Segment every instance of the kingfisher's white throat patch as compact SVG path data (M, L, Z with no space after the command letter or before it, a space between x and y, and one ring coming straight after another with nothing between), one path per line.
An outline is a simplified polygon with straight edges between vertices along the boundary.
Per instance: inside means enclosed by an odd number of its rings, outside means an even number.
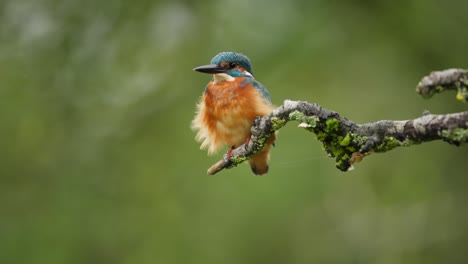
M213 75L214 81L215 82L229 81L230 82L235 80L235 78L225 73L218 73Z

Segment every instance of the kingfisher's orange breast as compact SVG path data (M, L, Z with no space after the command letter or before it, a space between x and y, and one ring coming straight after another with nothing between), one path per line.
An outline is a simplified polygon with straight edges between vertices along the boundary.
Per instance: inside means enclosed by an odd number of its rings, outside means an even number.
M192 123L192 127L198 131L196 139L203 142L201 148L208 148L208 153L215 153L223 144L236 147L244 143L250 135L250 128L253 121L257 116L263 116L269 113L272 109L271 104L263 98L260 92L247 82L243 83L246 77L239 77L232 81L210 82L207 87L198 106L198 112Z

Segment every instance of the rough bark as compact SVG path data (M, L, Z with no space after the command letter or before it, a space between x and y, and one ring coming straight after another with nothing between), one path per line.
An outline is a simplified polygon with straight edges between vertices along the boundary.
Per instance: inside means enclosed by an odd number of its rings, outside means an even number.
M443 92L447 90L457 90L457 100L464 102L468 101L468 70L460 69L449 69L442 71L435 71L430 73L430 75L423 77L417 86L416 91L420 94L425 98L431 98L434 94Z

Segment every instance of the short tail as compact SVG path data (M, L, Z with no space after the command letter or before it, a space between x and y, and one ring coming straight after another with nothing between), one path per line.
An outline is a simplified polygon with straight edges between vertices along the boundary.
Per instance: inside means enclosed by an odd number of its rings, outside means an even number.
M277 136L275 132L268 140L266 144L262 150L253 157L250 159L248 161L252 171L255 175L262 175L268 173L269 167L270 150L271 146L274 142L275 141Z

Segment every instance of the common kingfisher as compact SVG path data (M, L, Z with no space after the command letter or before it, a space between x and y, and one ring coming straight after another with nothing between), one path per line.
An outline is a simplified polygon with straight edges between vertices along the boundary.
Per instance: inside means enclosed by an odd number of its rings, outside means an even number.
M208 84L197 106L196 115L192 122L192 129L197 131L196 140L202 143L200 149L207 149L209 154L215 153L224 145L230 147L226 155L230 156L232 150L250 140L250 130L252 123L257 116L263 116L269 114L273 109L269 92L263 85L256 81L253 75L251 63L248 57L242 54L233 52L221 52L211 59L211 64L193 68L199 72L213 74L213 78ZM248 161L254 175L261 175L267 173L269 169L268 163L270 154L270 148L277 137L274 133L267 141L263 149Z

